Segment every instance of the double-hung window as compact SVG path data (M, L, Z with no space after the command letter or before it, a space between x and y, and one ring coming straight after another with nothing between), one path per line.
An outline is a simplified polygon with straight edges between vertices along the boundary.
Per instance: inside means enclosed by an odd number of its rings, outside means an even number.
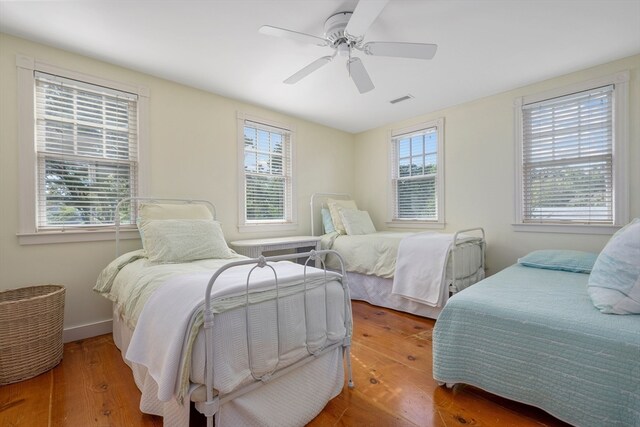
M241 196L239 225L241 231L256 230L260 228L291 228L295 226L295 213L293 193L293 175L292 171L293 149L293 132L290 126L270 122L241 116L239 120L239 132L241 136L239 143L241 164L240 187Z
M23 154L21 161L30 163L32 182L25 193L33 195L25 198L24 204L33 203L26 213L31 212L33 220L22 219L23 235L58 232L88 232L112 229L115 222L115 207L120 199L137 196L139 191L139 97L137 93L107 86L101 81L91 82L79 75L45 66L43 71L35 68L28 73L33 96L31 105L25 98L21 110L33 112L32 119L21 118L33 126L31 131L25 131ZM124 225L136 223L126 205L121 212L120 222ZM22 85L30 84L23 80Z
M627 220L628 210L626 203L627 194L624 158L626 133L622 126L626 112L619 98L626 98L626 81L622 75L573 88L568 92L552 94L541 99L522 99L518 104L521 134L518 146L519 186L518 223L526 225L588 227L592 228L621 225Z
M390 142L390 164L391 180L390 226L400 226L404 225L413 226L422 224L429 225L444 226L444 205L443 196L444 192L443 151L443 133L444 118L435 121L404 129L392 131Z

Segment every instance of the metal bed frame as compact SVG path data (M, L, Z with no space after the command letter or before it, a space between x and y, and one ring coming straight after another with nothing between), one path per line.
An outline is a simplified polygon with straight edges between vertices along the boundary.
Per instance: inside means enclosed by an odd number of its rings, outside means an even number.
M475 244L479 244L481 252L481 269L485 271L485 261L486 245L485 232L482 227L476 227L460 230L454 233L451 253L452 281L449 286L449 290L453 295L460 290L458 284L474 275L475 272L469 276L463 277L458 277L458 271L464 264L464 257L460 261L456 255L456 249L465 245ZM325 200L330 197L347 200L352 198L349 193L315 193L311 195L310 204L311 228L312 235L316 237L316 217L319 211L317 203L324 203ZM471 240L463 233L480 233L481 237ZM344 265L342 258L340 258L340 262ZM462 258L465 254L462 250Z
M249 259L232 262L223 266L212 275L208 283L205 294L204 324L205 342L205 374L206 400L195 402L195 408L207 418L207 427L213 427L220 405L256 389L272 380L279 378L303 366L338 347L342 348L343 357L346 361L348 384L349 389L354 387L351 364L352 315L349 290L342 257L334 250L313 251L309 252ZM278 365L282 354L279 323L280 313L279 305L280 297L278 277L276 270L269 262L306 258L303 271L304 283L304 321L307 322L307 268L310 261L320 263L324 272L325 313L328 309L327 300L327 270L322 257L329 253L336 255L341 263L340 281L344 294L345 338L311 353L306 337L307 355L291 365L278 369ZM217 278L227 270L239 266L256 264L248 273L245 290L245 305L246 331L249 367L254 381L230 393L221 395L214 387L214 349L213 330L215 318L211 303L211 292ZM278 343L278 355L276 363L271 371L260 376L256 375L252 365L252 346L250 338L249 303L249 290L251 275L256 268L269 268L274 276L276 296L276 327ZM214 219L217 213L213 204L205 200L163 199L159 198L140 197L123 199L117 204L115 213L116 237L116 258L119 254L120 208L125 204L130 204L132 219L136 217L139 202L170 204L202 204L208 207Z

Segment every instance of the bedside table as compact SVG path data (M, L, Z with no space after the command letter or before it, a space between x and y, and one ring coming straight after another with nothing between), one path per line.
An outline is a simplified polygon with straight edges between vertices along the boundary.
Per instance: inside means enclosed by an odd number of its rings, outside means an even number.
M298 253L310 251L311 249L320 250L320 243L321 237L317 236L292 236L288 237L284 237L257 239L239 240L230 242L230 246L238 253L252 258L256 258L266 252L276 251L288 249L295 249Z

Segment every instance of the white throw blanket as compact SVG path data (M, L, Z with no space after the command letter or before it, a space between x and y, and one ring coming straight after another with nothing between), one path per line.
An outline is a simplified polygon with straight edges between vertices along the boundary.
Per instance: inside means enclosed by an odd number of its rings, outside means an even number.
M401 240L397 254L396 269L393 282L392 293L430 306L442 306L444 302L446 268L448 257L453 241L453 235L431 232L413 234Z
M213 272L173 275L149 297L139 317L126 357L128 361L145 366L148 372L158 385L158 400L167 401L175 395L180 395L183 381L180 375L182 363L190 363L185 358L190 351L186 343L192 342L193 326L196 316L203 311L205 290ZM235 267L226 271L217 278L211 293L212 306L215 312L221 312L243 305L248 271L256 264ZM250 294L250 303L275 298L273 272L269 267L255 269L251 277ZM298 286L304 280L301 273L303 266L289 262L270 263L277 271L281 297ZM320 270L311 270L307 269L307 286L311 287L309 282L324 282L324 272Z

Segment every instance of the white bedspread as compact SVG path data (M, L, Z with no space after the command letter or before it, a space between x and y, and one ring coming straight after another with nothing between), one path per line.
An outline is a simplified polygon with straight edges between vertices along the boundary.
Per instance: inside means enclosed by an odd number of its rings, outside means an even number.
M172 276L149 297L139 317L126 357L128 361L144 366L158 385L158 400L167 401L177 394L182 383L179 372L189 370L181 369L181 364L190 359L184 355L190 350L185 347L185 343L193 342L189 337L198 331L193 331L197 315L202 313L206 286L211 276L211 272L203 272ZM217 279L211 294L212 306L215 312L222 312L243 305L247 273L254 265L246 265L227 270ZM255 269L251 277L250 296L250 304L275 297L273 273L270 268ZM281 296L298 289L302 281L300 265L288 262L269 263L276 268ZM319 282L323 282L324 274L321 270L307 270L307 288L311 288Z
M427 232L410 235L401 240L398 250L392 293L430 306L441 306L445 301L445 280L447 259L453 242L453 235L431 232Z

